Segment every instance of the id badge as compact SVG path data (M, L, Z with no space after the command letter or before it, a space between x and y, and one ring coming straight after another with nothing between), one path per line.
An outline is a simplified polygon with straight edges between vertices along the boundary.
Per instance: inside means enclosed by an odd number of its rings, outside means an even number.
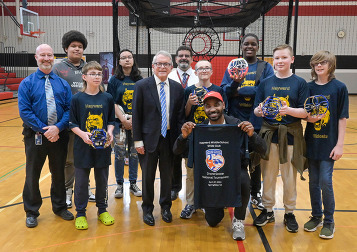
M35 135L35 145L42 145L42 133L41 135L38 131Z

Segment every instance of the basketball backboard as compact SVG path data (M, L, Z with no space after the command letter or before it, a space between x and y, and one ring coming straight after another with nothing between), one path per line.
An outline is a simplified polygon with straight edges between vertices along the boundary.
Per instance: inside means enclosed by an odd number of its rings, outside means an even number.
M29 10L24 8L20 7L20 18L21 16L20 30L22 35L33 37L37 38L40 37L40 34L45 33L40 30L39 25L39 20L38 13Z

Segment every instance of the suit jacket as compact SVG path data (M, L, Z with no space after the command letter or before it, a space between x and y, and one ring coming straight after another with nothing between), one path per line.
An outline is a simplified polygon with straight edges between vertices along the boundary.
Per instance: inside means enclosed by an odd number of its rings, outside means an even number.
M161 133L161 107L157 87L154 76L152 76L141 80L136 83L133 99L132 121L133 141L143 141L146 152L154 152L158 144ZM172 151L173 144L181 131L181 127L184 122L184 90L180 84L168 78L169 83L170 97L169 121L170 125L170 148Z

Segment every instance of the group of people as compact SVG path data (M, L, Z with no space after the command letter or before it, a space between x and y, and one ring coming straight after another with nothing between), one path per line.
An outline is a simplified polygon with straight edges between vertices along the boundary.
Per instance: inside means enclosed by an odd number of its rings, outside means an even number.
M332 181L334 162L342 157L344 137L348 115L348 94L346 86L335 79L336 57L328 51L321 51L315 54L310 61L312 82L308 83L291 72L290 68L294 60L292 48L288 45L280 45L273 50L273 67L268 63L257 58L259 39L255 34L247 34L242 38L241 51L249 66L247 74L231 76L227 70L224 75L220 86L212 84L210 79L213 73L211 62L204 60L197 62L193 70L191 66L193 57L190 47L180 46L176 52L177 69L173 69L172 55L165 51L159 51L152 60L153 77L143 78L132 52L126 48L118 54L118 65L108 84L107 93L102 86L103 68L96 62L85 63L82 59L83 51L88 46L84 35L77 31L71 31L63 36L63 48L69 57L53 67L53 49L48 45L42 44L35 50L38 69L21 83L18 98L20 115L24 123L23 131L26 155L26 178L23 195L27 227L36 227L42 201L38 183L41 170L47 155L52 176L51 196L53 212L67 221L75 218L68 210L72 205L73 182L75 179L74 200L77 214L75 223L76 229L87 229L86 208L89 200L95 200L98 208L98 219L105 225L113 225L114 219L107 211L107 185L111 148L94 149L90 138L93 129L105 129L107 134L107 145L114 141L116 189L114 197L123 198L125 155L129 155L129 191L136 196L142 196L143 223L155 226L154 209L154 187L156 168L160 170L160 193L159 200L162 220L168 223L172 222L171 206L182 187L182 157L186 167L186 204L180 215L181 219L190 219L197 210L194 203L194 168L188 166L187 153L191 147L188 143L196 124L235 124L248 136L236 154L241 155L240 189L241 207L235 207L232 223L233 239L245 240L244 221L249 200L262 212L254 221L254 225L261 226L274 221L275 190L279 169L283 182L284 223L288 232L298 232L298 224L293 213L296 207L296 185L297 171L302 176L303 171L308 167L312 217L304 226L305 231L314 231L323 224L319 237L332 238L335 230L333 216L335 208ZM323 95L328 99L329 109L320 115L310 115L304 108L305 99L314 95ZM277 116L272 119L265 117L262 108L266 97L277 97L282 105ZM206 207L205 218L209 226L215 226L224 218L224 208ZM95 197L90 191L89 173L93 166L96 185ZM137 186L138 162L142 171L142 190ZM306 120L307 124L304 137L301 119ZM245 145L251 154L247 158Z

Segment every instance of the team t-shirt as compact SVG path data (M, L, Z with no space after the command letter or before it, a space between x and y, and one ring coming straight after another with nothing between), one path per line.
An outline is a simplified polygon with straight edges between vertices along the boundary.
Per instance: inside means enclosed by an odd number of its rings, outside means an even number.
M241 165L241 155L237 155L240 151L246 135L237 125L196 125L190 140L188 167L194 166L194 194L195 198L194 200L196 208L213 207L237 207L241 206L241 183L240 179Z
M307 149L306 156L311 159L318 160L333 160L328 157L335 146L336 146L338 138L338 124L340 119L349 117L348 98L348 91L345 84L333 78L331 81L324 85L319 85L314 82L316 81L309 82L308 85L310 92L310 96L317 95L324 95L328 101L329 106L324 118L314 123L307 123L305 134L305 137Z
M100 92L95 95L90 95L83 92L80 92L73 96L71 104L70 119L69 125L71 129L77 127L86 132L90 132L94 129L102 129L107 130L108 125L114 125L115 120L114 115L114 102L112 96L105 92ZM103 168L109 166L111 163L111 148L110 146L104 149L95 149L91 146L87 144L76 134L74 142L74 166L77 168Z

